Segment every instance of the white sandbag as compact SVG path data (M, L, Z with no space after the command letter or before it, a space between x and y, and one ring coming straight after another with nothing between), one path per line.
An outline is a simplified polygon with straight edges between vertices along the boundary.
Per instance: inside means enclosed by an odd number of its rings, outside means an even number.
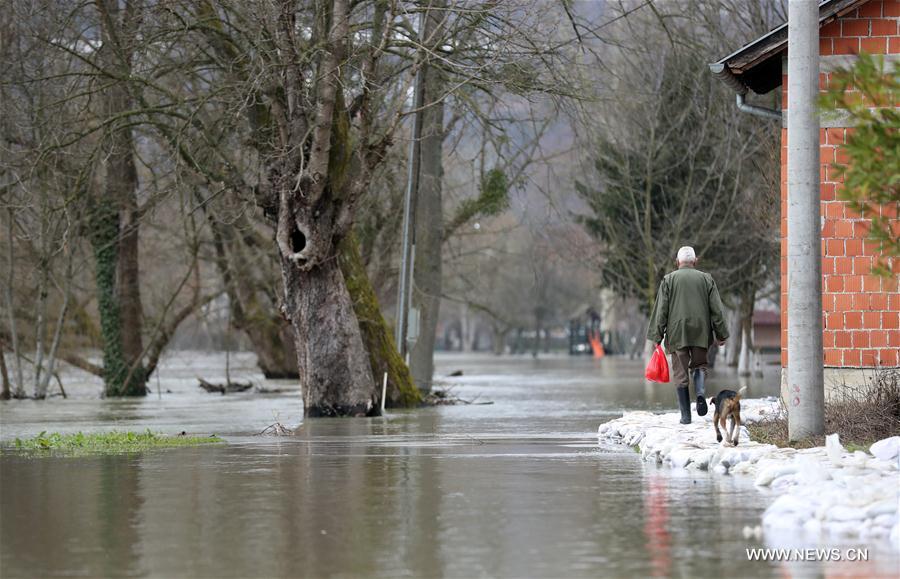
M841 505L835 505L827 510L825 518L830 521L861 521L867 518L865 510Z
M869 517L877 517L885 515L890 516L896 516L898 508L897 499L884 499L869 505L866 511L866 515Z
M694 449L687 447L678 447L669 452L667 459L672 466L676 468L684 468L691 460Z
M796 465L792 464L781 464L779 465L775 465L762 469L756 477L755 484L759 486L768 486L777 478L787 475L796 473L798 469Z
M881 460L890 461L896 459L900 453L900 436L895 436L880 440L871 445L870 450L873 456Z
M828 455L834 465L839 467L842 463L842 458L845 451L844 447L840 444L839 435L836 433L826 436L825 443L825 447Z

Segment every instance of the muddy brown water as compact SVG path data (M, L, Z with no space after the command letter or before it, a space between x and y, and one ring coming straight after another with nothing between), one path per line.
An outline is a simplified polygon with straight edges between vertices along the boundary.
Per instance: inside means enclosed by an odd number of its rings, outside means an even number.
M208 395L196 387L195 375L216 379L223 360L216 354L180 353L165 362L158 386L161 393L139 400L99 400L97 384L71 376L71 399L0 404L0 441L47 431L122 429L219 434L226 445L165 450L122 456L35 459L8 452L0 456L0 576L303 577L560 577L633 576L742 577L843 575L894 576L900 562L887 545L846 543L787 535L745 539L743 527L756 525L772 497L743 478L673 471L646 463L630 448L597 444L596 426L628 409L667 410L675 405L671 387L643 383L640 362L555 356L537 359L465 355L439 355L438 375L461 369L464 376L444 379L460 397L494 404L429 408L370 419L318 419L301 424L299 394L290 383L261 382L248 356L237 356L235 374L284 391L280 394ZM869 563L781 563L748 561L745 548L768 547L868 547ZM768 371L763 378L749 381L751 396L777 394L778 371ZM275 420L298 428L295 437L253 436ZM737 384L737 378L723 371L714 375L708 389Z

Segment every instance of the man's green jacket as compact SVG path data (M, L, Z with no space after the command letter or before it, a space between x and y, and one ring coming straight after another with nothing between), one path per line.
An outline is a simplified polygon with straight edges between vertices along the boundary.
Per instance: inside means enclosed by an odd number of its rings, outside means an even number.
M656 344L660 343L665 335L667 354L685 347L697 347L708 348L713 342L715 336L719 341L729 338L721 300L716 284L711 275L689 267L683 267L666 275L661 282L653 311L650 319L647 338Z

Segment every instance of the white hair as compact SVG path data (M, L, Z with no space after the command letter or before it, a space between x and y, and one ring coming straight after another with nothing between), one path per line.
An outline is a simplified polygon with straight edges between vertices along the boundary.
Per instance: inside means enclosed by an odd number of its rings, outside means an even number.
M689 246L683 246L678 250L677 257L677 261L680 263L694 263L696 260L696 256L695 252L693 248Z

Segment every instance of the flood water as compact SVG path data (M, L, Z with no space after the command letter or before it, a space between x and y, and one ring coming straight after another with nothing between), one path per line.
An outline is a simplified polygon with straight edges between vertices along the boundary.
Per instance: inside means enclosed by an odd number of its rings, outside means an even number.
M671 386L644 384L641 363L615 358L497 358L487 355L442 355L437 361L439 377L461 369L464 376L442 379L460 398L493 404L434 407L369 419L318 419L301 424L300 393L289 383L264 382L254 374L251 357L237 357L233 378L249 376L265 387L288 389L279 394L210 395L196 387L196 375L220 381L223 356L183 352L167 360L153 394L142 400L99 400L99 385L71 380L69 400L0 403L0 442L49 431L120 429L219 434L228 444L117 456L35 459L5 451L0 458L0 576L305 577L550 577L643 576L740 577L844 575L866 577L896 575L898 558L886 545L869 545L869 563L776 563L748 561L745 548L845 546L792 536L745 540L742 529L756 525L773 497L755 488L749 480L695 472L677 472L645 463L629 447L597 445L596 426L628 409L668 410L676 405ZM778 375L775 369L748 384L752 396L778 393ZM267 437L254 435L276 420L298 429L294 437ZM715 375L707 389L737 385L737 379L724 372Z

